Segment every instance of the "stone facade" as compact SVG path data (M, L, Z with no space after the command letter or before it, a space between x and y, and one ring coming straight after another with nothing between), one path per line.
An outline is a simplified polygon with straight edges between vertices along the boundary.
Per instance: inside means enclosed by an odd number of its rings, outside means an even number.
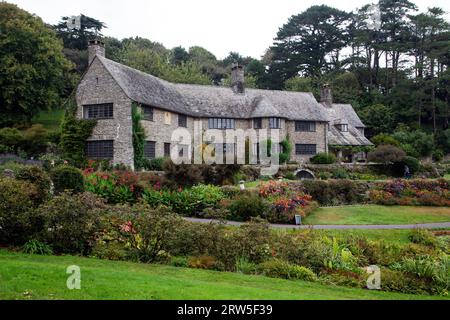
M100 119L88 141L113 140L113 163L126 165L133 168L134 164L134 153L132 137L132 105L134 101L142 106L151 107L153 111L153 120L141 120L148 141L155 142L155 158L166 156L165 144L171 143L171 148L176 147L171 138L176 129L182 129L194 139L195 129L201 125L203 132L209 128L209 118L234 119L236 130L253 129L255 119L261 119L261 128L270 134L269 119L275 117L280 118L279 142L288 137L292 147L291 161L302 163L307 162L313 155L300 155L296 153L296 144L314 145L316 153L327 152L330 144L361 145L370 144L364 136L364 126L350 105L336 105L332 103L332 93L329 87L324 88L322 94L322 105L317 102L312 94L249 89L241 91L243 83L243 69L235 66L233 70L233 83L240 83L236 88L223 88L203 86L173 85L155 77L151 76L104 58L104 47L100 41L92 41L89 47L90 67L79 84L76 94L76 99L78 107L77 116L82 119L85 115L84 108L89 105L112 104L113 118ZM334 123L350 116L351 132L335 132ZM297 132L295 119L315 123L315 130L311 132ZM187 116L187 124L185 128L179 126L179 114ZM256 141L252 141L251 150L254 150ZM198 149L198 145L194 145L191 139L191 146ZM256 136L262 134L256 129Z
M112 77L97 58L82 79L77 89L76 96L77 106L78 104L77 115L81 120L84 116L83 112L84 106L106 103L113 103L113 119L99 119L97 125L94 129L89 141L109 140L114 140L114 158L113 163L118 164L122 163L134 168L134 151L132 141L132 102L126 95L113 77Z

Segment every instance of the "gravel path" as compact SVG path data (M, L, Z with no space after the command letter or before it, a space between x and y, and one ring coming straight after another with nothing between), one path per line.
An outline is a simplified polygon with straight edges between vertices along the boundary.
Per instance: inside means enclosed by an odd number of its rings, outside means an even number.
M450 228L450 222L446 222L444 223L433 223L419 224L397 225L304 225L300 226L290 225L273 224L269 225L273 228L292 229L306 229L311 228L321 230L335 230L358 229L372 230L389 229L413 229L418 228L429 229ZM184 219L191 222L200 223L220 223L220 220L209 219L186 218ZM242 222L227 221L226 224L233 226L239 226L243 224Z

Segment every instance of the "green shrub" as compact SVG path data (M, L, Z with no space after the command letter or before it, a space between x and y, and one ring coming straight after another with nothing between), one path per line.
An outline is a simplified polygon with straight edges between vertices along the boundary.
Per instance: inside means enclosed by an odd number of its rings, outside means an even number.
M410 241L417 244L421 244L427 246L435 247L437 244L437 240L435 236L429 231L424 229L420 229L418 228L413 230L412 230L410 235L409 236Z
M132 207L131 212L128 217L122 217L125 221L129 221L130 228L123 230L123 234L126 238L130 248L131 254L136 257L140 262L149 263L157 261L167 260L168 247L182 222L181 217L164 208L151 209L148 205L139 204Z
M27 241L35 236L42 228L43 222L40 216L36 214L34 209L39 201L39 193L36 186L27 181L23 181L7 178L0 178L0 243L10 245L22 245Z
M153 159L150 159L152 160L146 159L144 161L144 169L151 171L161 171L163 170L164 162L168 159L166 158L157 158Z
M3 128L1 129L0 130L0 145L2 145L10 149L11 150L17 151L17 149L21 147L24 140L24 137L22 132L15 128Z
M234 182L234 176L241 171L241 166L236 164L224 165L217 165L204 165L200 166L201 175L203 180L205 184L222 185L232 185Z
M111 241L109 242L105 242L97 243L92 249L90 256L99 259L103 259L115 261L122 261L127 259L127 254L125 244L119 242Z
M311 163L316 164L333 164L337 161L336 157L332 154L323 152L324 153L319 153L310 159Z
M63 165L56 168L51 171L51 177L54 184L55 192L56 194L62 193L66 191L71 191L75 193L79 193L84 192L85 188L84 183L84 178L82 173L79 169L67 165Z
M52 255L53 253L53 249L48 245L38 240L33 239L26 242L23 246L21 250L23 253L35 255Z
M398 147L400 147L400 142L391 136L386 134L385 134L382 133L377 135L372 138L372 142L377 146L384 145L392 145Z
M292 145L289 140L290 139L284 139L281 143L282 153L279 154L279 162L280 164L284 164L290 161L290 159L292 151Z
M40 216L44 217L45 225L43 232L43 237L46 242L52 245L56 253L81 254L88 254L93 246L96 233L101 229L101 217L107 210L102 200L90 193L82 193L74 195L63 193L38 208Z
M348 180L331 180L327 181L311 180L306 180L301 182L306 193L312 196L314 201L318 201L320 205L328 206L333 205L343 205L361 203L367 201L365 194L368 190L368 186L367 183Z
M445 155L443 151L439 149L438 149L434 151L432 155L434 161L437 162L441 162L444 158Z
M176 267L187 268L189 267L189 259L185 257L172 257L169 264L172 266Z
M257 269L257 265L251 262L250 263L247 259L240 257L236 262L236 272L249 275L251 274L255 274Z
M273 259L262 263L257 266L257 271L261 274L268 277L295 280L314 281L318 280L316 274L311 270L307 268L301 266L289 264L289 263L282 260L277 259Z
M257 195L251 194L245 194L237 197L231 201L227 208L230 211L232 220L243 221L249 221L253 217L261 217L266 216L269 210L269 206L267 202L263 199Z
M407 274L403 272L386 269L381 269L381 287L383 291L396 292L400 292L410 294L426 294L430 292L430 286L425 279L421 279L413 275Z
M24 131L24 139L22 148L26 151L29 156L37 156L45 153L49 142L48 137L48 131L40 124L36 124Z
M342 168L337 168L339 169L335 169L332 173L332 179L349 179L350 177L349 173L344 169Z
M86 160L85 149L86 141L92 134L92 132L97 123L97 120L77 119L74 113L67 112L61 125L61 134L59 146L63 154L63 158L70 160L70 163L74 165L80 166L84 164Z
M403 161L401 160L405 158L406 154L403 150L399 148L392 145L380 145L373 151L368 154L368 160L371 162L386 164Z
M176 165L168 158L163 165L163 170L165 171L165 175L168 181L172 182L174 185L174 187L179 186L191 186L199 184L204 182L204 179L202 175L202 172L199 166L186 164Z
M326 270L319 275L319 282L329 286L341 286L359 288L366 288L367 284L367 279L364 279L364 275L353 272L342 270Z
M293 180L297 180L297 178L293 172L289 172L285 174L284 177L285 179L293 181Z
M49 176L41 167L35 166L20 166L15 170L15 175L16 179L21 180L28 181L36 186L38 191L38 197L41 203L47 200L50 194L51 181Z
M413 157L407 156L400 162L404 165L407 165L410 169L410 171L412 174L417 173L420 169L421 165L419 160Z

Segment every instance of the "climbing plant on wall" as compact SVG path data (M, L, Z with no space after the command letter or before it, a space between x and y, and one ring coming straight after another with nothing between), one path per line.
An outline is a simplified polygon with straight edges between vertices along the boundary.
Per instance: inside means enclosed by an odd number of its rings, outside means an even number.
M144 167L146 160L144 155L145 137L145 131L141 123L142 115L141 110L138 103L132 103L132 121L133 139L134 157L134 161L135 169L140 169Z
M69 99L66 104L66 112L61 125L61 133L60 148L65 159L75 166L82 166L86 160L85 150L86 140L92 135L92 131L98 122L95 120L76 119L76 115L77 106L74 99Z

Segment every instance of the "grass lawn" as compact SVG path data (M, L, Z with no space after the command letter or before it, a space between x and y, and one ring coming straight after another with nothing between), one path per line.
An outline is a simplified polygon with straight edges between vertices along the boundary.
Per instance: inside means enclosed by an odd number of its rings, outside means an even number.
M444 178L448 180L450 180L450 174L446 174L445 176L444 174Z
M300 300L306 299L441 299L440 297L408 295L321 285L316 283L275 279L258 276L249 276L238 274L179 268L159 265L150 265L122 262L116 262L68 256L57 257L53 256L36 256L13 253L0 249L0 299L150 299L155 300L170 299L184 299L188 300L201 299L211 300L216 299L232 300L243 299L257 300L278 299ZM66 286L67 277L66 268L74 264L81 268L81 290L68 290Z
M58 129L62 120L64 116L65 110L61 109L56 110L42 111L33 121L34 123L41 124L47 129L51 131L56 130Z
M367 224L371 225L408 224L425 223L450 222L450 208L446 207L425 207L393 206L362 205L356 206L349 206L322 208L318 209L305 219L304 224L321 225L358 225Z

